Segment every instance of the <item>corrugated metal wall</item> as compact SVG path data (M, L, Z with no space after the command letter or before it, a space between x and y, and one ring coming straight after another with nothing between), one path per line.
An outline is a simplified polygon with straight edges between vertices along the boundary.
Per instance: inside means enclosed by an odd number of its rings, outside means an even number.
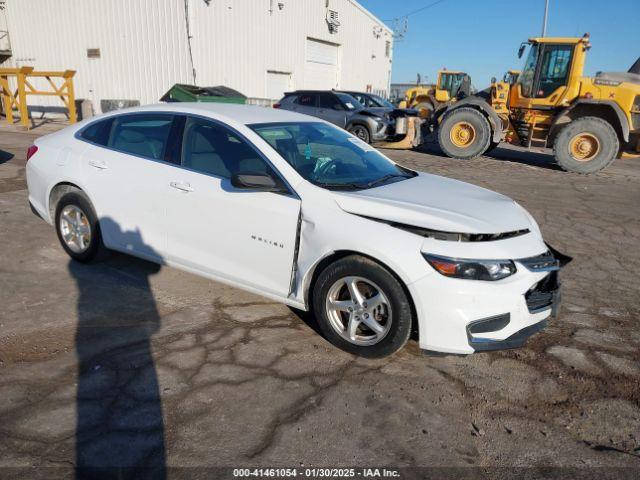
M194 83L187 36L187 18L191 37L191 47L197 85L227 85L251 97L266 97L267 71L292 72L292 88L305 88L304 70L306 38L315 38L340 45L339 88L364 90L368 86L375 90L388 92L391 62L385 55L385 43L393 41L391 32L353 0L214 0L208 3L201 0L9 0L6 14L13 55L8 62L14 66L31 65L40 70L76 69L76 97L92 99L95 109L99 112L101 99L129 99L147 103L155 102L173 83ZM338 12L340 25L336 34L330 34L326 21L327 6ZM88 58L86 50L100 48L100 58ZM46 105L46 98L29 100Z

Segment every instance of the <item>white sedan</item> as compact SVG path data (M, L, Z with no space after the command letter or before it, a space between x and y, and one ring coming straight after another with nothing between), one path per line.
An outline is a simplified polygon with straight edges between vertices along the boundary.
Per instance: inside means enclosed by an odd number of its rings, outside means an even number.
M90 262L105 247L221 281L303 310L312 310L326 338L349 353L378 358L399 350L414 332L422 350L464 354L520 346L556 312L559 301L558 271L563 257L545 244L535 220L521 206L505 196L470 184L403 168L351 134L316 118L280 110L224 104L181 103L150 106L108 113L38 139L28 150L27 176L30 204L37 214L56 228L61 245L75 261Z

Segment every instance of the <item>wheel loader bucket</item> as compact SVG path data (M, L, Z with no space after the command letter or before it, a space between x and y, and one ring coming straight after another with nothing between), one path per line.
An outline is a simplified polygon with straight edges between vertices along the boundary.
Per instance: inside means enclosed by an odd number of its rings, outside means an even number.
M405 132L399 131L400 129L405 130L406 125L406 134L401 140L394 142L382 142L375 145L378 147L388 149L396 149L400 150L405 149L411 149L418 146L422 143L421 127L424 120L418 117L405 117L397 119L396 133L400 134ZM406 119L406 124L403 123Z

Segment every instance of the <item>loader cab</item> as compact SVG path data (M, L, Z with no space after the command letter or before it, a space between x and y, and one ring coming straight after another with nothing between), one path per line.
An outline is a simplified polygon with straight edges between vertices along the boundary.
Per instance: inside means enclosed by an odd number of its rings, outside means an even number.
M579 80L583 73L586 51L590 48L589 37L587 35L579 38L531 38L523 47L529 46L528 53L521 72L510 94L510 104L512 108L544 109L562 105L566 102L570 102L579 95L580 84ZM521 47L518 54L521 55L525 49Z
M435 93L436 100L441 103L445 103L458 96L461 91L469 88L464 84L468 84L470 88L470 83L469 76L465 72L442 70L438 72L438 78ZM471 93L469 92L462 92L467 96Z

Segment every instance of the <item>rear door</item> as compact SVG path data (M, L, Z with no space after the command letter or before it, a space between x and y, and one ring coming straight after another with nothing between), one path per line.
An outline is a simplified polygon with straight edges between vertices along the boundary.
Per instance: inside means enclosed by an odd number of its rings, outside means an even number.
M169 141L178 122L174 115L163 113L122 114L114 117L109 126L109 134L103 146L94 142L86 149L84 166L87 188L96 209L105 243L113 248L135 252L145 257L161 259L166 251L166 206L167 196L170 191L169 181L176 166L172 161L175 156L173 144Z
M299 93L293 101L292 106L292 110L304 114L314 116L318 116L318 94L312 92L310 93Z
M230 181L232 174L240 172L265 172L274 170L258 151L238 133L219 123L198 117L188 117L185 125L182 146L182 168L174 171L171 182L175 187L167 198L167 220L170 227L168 237L168 253L171 260L188 268L210 274L279 296L287 296L290 286L295 248L300 201L293 192L289 195L239 190L232 186Z

